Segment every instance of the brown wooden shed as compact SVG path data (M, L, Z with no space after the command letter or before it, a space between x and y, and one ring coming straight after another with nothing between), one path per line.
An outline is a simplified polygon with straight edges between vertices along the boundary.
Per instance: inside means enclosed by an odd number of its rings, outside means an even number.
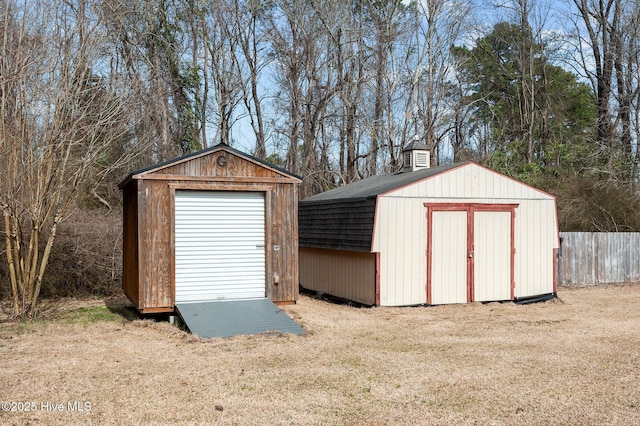
M298 295L298 228L297 213L298 191L301 177L224 144L219 145L131 173L119 185L123 192L123 290L141 313L173 312L176 303L182 303L267 298L278 304L294 303Z

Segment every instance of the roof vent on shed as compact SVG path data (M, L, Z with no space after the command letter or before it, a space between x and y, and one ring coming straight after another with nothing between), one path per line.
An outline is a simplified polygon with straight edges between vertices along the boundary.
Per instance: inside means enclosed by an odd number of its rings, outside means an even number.
M430 153L427 146L419 141L417 135L413 141L404 147L402 151L403 157L403 167L402 172L411 172L422 169L429 168L430 166Z

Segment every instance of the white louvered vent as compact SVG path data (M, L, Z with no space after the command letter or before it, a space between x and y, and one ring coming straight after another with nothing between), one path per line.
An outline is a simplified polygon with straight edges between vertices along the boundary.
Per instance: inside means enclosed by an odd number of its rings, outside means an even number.
M405 152L404 155L403 165L406 169L406 167L410 167L412 166L411 157L411 152Z
M414 154L416 154L415 163L415 167L418 168L422 168L429 167L429 152L427 151L422 152L418 151Z
M419 137L415 137L413 141L404 147L402 151L403 159L403 165L402 172L411 172L422 169L429 168L430 164L430 153L427 146L419 141Z

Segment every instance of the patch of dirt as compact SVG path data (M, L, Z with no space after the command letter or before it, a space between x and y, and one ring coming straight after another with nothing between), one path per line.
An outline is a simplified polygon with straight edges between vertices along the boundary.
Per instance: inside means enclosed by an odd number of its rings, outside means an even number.
M362 308L335 304L302 296L297 305L284 307L308 332L303 336L273 334L202 340L162 321L134 319L124 302L116 300L61 300L42 305L42 314L51 321L0 324L0 401L0 424L237 424L374 425L453 424L640 424L640 285L560 289L558 300L528 305L500 303L401 308ZM64 313L83 308L101 306L119 314L116 320L68 322Z

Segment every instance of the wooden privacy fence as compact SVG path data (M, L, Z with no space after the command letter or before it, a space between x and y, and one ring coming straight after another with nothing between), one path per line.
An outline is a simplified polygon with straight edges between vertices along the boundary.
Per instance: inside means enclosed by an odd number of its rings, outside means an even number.
M580 232L560 232L561 248L559 253L558 272L558 284L563 285L640 281L640 233L632 232L600 233Z

